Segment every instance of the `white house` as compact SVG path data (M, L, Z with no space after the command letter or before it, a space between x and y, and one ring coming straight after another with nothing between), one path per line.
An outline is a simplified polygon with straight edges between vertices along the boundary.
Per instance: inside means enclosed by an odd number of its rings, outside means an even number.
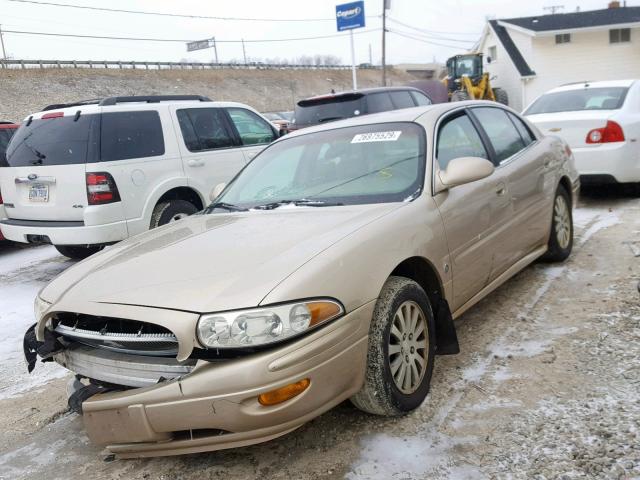
M560 13L531 17L491 20L487 22L477 48L484 55L485 69L494 79L492 85L506 90L509 96L509 105L518 110L522 110L533 100L549 89L572 82L640 78L640 7L621 6L619 2L613 0L606 9L568 13Z

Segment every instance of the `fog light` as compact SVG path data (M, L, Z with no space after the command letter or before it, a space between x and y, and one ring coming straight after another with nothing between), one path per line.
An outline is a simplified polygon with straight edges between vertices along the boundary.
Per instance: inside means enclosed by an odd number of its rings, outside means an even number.
M308 388L310 384L310 379L304 379L298 382L293 383L272 391L261 394L258 398L259 404L266 406L276 405L292 398L300 394Z

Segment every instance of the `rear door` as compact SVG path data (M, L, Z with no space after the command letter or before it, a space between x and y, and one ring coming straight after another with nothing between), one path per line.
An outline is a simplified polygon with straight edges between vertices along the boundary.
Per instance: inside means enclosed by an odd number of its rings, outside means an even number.
M96 154L97 131L95 127L99 121L99 114L50 112L37 119L25 121L16 133L8 149L5 167L0 169L0 190L3 196L7 218L13 219L63 221L83 221L83 209L87 202L85 178L85 166L89 158L93 159Z
M239 140L235 134L224 109L219 107L191 107L187 108L173 107L173 114L175 122L178 126L179 146L181 153L185 173L188 179L188 183L202 194L206 203L213 188L220 183L228 183L243 166L246 162Z
M255 156L278 137L277 133L271 125L265 120L255 113L247 109L239 107L230 107L226 109L230 120L242 145L242 151L247 162L251 161Z

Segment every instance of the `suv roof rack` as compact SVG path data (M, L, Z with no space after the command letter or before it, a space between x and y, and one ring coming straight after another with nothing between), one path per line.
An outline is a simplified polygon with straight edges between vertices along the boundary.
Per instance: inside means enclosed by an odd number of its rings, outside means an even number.
M132 96L110 97L102 99L99 103L100 106L111 106L120 103L136 102L157 103L164 101L192 101L209 102L213 100L205 96L197 95L158 95L156 96Z
M80 100L76 102L66 103L53 104L45 106L41 111L46 111L51 110L76 106L81 106L85 105L98 104L100 103L101 99L88 99L86 100Z

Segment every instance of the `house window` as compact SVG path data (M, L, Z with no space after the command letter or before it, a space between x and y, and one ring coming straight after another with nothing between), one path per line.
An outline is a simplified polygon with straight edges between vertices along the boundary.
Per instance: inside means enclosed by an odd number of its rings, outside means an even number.
M497 50L496 46L490 46L488 49L488 58L489 56L492 62L493 62L497 60Z
M630 28L624 28L622 29L613 29L609 30L610 43L617 43L630 42Z
M571 41L571 34L567 33L563 33L565 34L556 34L555 37L555 43L557 44L561 44L570 43Z

